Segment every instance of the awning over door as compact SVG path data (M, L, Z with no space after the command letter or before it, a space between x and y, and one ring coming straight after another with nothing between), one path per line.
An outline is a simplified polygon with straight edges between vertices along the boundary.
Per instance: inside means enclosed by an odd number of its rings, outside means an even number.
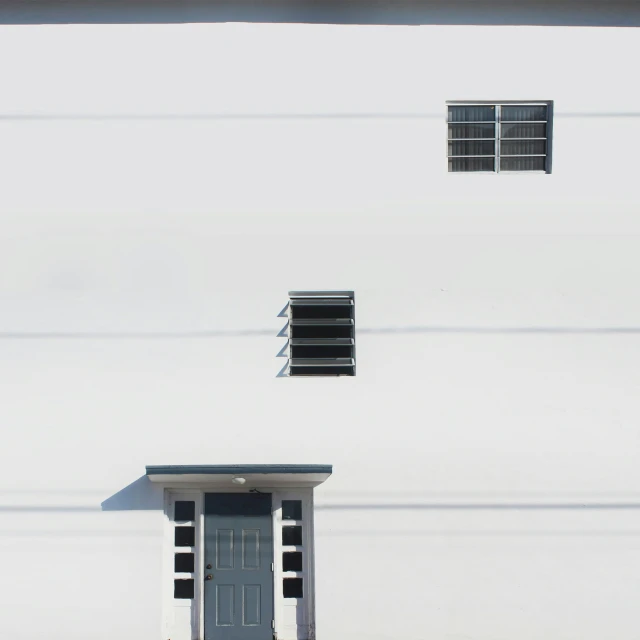
M246 465L150 465L146 467L146 474L152 482L175 485L192 483L231 487L235 485L248 488L257 487L314 487L324 482L332 474L332 465L325 465L315 464L311 465L295 464L291 465L279 464L248 464Z

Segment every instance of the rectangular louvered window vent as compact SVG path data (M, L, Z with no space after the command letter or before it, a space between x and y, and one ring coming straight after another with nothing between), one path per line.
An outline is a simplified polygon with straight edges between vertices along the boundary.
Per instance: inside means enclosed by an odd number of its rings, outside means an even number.
M448 103L448 172L551 172L551 150L552 102L541 102L521 103L506 102L502 103Z
M354 292L333 292L323 291L321 292L290 292L289 317L289 375L294 376L355 376L355 333Z

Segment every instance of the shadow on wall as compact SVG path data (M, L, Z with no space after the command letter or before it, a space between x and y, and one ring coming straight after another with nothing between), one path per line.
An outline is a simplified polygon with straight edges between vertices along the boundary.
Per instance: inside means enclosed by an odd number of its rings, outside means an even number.
M229 22L416 25L421 24L446 25L523 25L558 26L640 26L640 3L634 0L461 0L168 0L1 0L0 5L0 24L56 24L79 23L115 24L130 23L206 23Z
M102 511L154 510L159 510L163 509L163 488L153 484L146 475L139 478L102 502L101 507Z

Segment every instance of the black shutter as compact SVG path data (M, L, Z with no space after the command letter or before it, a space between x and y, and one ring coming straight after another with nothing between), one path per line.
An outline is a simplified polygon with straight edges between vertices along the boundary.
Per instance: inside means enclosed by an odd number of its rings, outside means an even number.
M353 292L290 292L289 323L290 375L324 376L355 375L355 331L354 296Z

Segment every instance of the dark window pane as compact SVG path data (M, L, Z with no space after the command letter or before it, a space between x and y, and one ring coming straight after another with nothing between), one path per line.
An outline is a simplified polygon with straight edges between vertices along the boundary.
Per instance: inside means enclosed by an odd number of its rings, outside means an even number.
M195 527L191 526L176 526L175 529L175 546L186 546L191 547L195 546Z
M194 559L194 553L175 553L174 568L175 572L179 573L184 572L189 573L194 572L195 568Z
M205 496L204 511L206 515L211 515L230 516L234 515L251 516L265 516L272 514L272 497L270 493L261 493L257 494L253 493L240 494L218 493L207 493Z
M282 500L282 518L285 520L302 520L302 500Z
M501 171L544 171L546 167L546 157L512 157L510 158L501 158Z
M303 591L302 578L283 578L283 594L285 598L303 598Z
M175 501L175 521L195 521L195 501Z
M501 155L507 156L510 155L537 155L546 153L546 140L510 140L510 141L501 141Z
M302 571L302 552L283 552L283 571Z
M465 105L448 106L448 118L449 122L490 122L495 120L495 107L491 105L475 105L473 106Z
M175 579L174 582L174 598L179 599L189 599L194 598L194 579Z
M282 533L283 545L287 546L292 545L298 546L302 545L302 526L298 525L293 526L282 526Z
M543 123L532 123L528 124L514 123L509 124L501 124L501 138L546 138L547 134L547 125Z
M306 366L292 366L290 369L290 375L295 376L297 375L302 376L342 376L340 375L349 376L355 376L355 370L353 366L324 366L320 367Z
M315 319L338 318L352 318L352 305L310 305L308 306L295 304L291 306L291 317L295 319Z
M501 121L547 121L547 108L545 105L531 106L520 106L516 105L506 106L507 105L501 107Z
M449 158L448 163L449 172L464 172L487 171L494 171L494 158Z
M449 124L448 129L448 135L449 139L466 139L489 138L495 137L495 124Z
M352 338L352 325L348 324L344 325L290 325L290 334L292 338Z
M297 345L291 347L291 357L294 358L348 358L353 357L353 349L351 345L336 346L326 345L328 346L308 345Z
M493 141L450 141L448 144L448 156L479 156L495 155L495 145Z

